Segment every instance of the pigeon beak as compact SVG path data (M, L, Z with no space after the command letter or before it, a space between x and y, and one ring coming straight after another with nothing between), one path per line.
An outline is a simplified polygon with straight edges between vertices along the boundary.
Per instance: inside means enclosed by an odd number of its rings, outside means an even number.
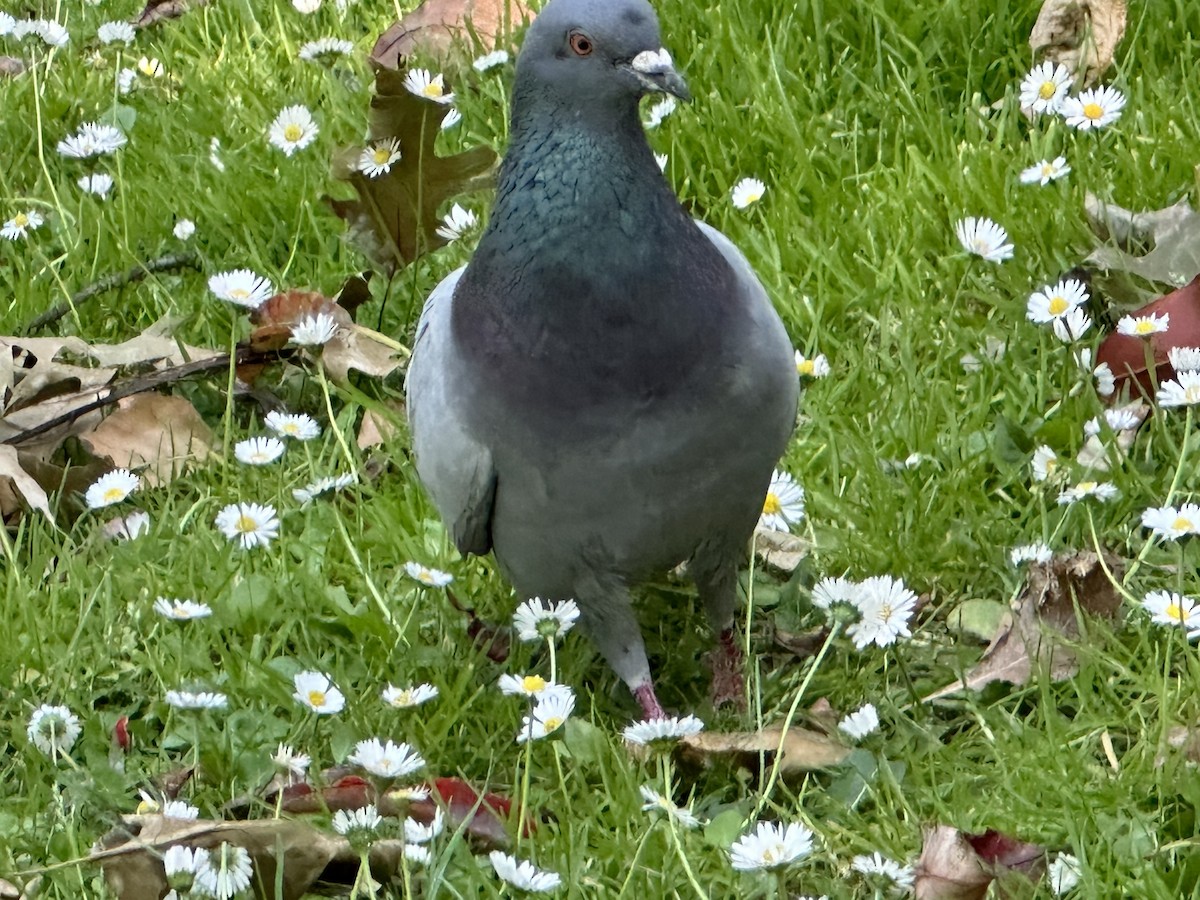
M675 69L669 53L664 48L639 52L627 65L648 92L664 93L672 95L685 102L689 102L692 98L686 83Z

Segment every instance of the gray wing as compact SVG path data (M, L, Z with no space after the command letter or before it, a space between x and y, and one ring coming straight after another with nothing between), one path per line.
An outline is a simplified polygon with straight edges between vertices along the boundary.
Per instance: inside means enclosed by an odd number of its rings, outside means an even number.
M455 381L462 370L450 325L453 292L465 266L448 275L430 294L420 317L406 381L407 408L418 475L440 513L460 553L485 554L491 550L491 527L497 477L489 449L476 440L464 418Z

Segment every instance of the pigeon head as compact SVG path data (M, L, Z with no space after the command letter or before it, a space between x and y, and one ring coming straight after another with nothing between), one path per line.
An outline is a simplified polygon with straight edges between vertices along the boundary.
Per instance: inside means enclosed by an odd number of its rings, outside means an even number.
M638 98L650 93L665 93L690 101L687 85L674 68L669 53L662 48L658 22L654 10L646 0L550 0L529 28L517 65L517 86L531 93L554 96L563 105L584 113L589 109L636 106Z

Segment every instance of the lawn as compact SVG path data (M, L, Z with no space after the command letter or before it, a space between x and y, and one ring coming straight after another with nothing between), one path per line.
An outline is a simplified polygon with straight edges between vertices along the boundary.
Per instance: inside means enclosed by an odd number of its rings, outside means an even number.
M1200 621L1160 624L1143 601L1160 591L1200 596L1187 532L1143 528L1144 511L1187 503L1199 492L1191 409L1157 403L1143 424L1101 424L1090 466L1078 460L1088 422L1109 407L1092 372L1099 343L1129 311L1181 285L1081 265L1099 245L1083 211L1085 194L1138 211L1196 198L1200 140L1200 6L1175 0L1134 4L1114 65L1100 78L1128 98L1117 121L1092 131L1019 110L1037 3L748 1L712 6L660 0L663 39L695 95L647 131L682 202L746 252L804 356L825 355L829 374L805 378L800 424L781 466L805 489L804 557L788 572L761 563L743 577L750 650L748 710L712 709L703 657L711 639L691 587L667 575L640 593L642 620L663 706L721 735L782 724L830 731L846 752L781 777L745 758L633 751L622 736L638 707L581 635L515 645L500 664L476 647L452 596L489 623L507 623L518 603L489 558L459 558L416 478L400 409L403 372L326 377L316 348L289 352L242 389L229 365L160 389L190 402L212 433L212 455L110 507L91 509L78 489L51 493L55 522L35 510L11 514L4 538L0 709L7 724L0 767L0 876L18 884L44 868L39 897L113 897L95 863L72 864L141 803L164 801L162 777L200 763L178 796L212 820L236 797L261 797L280 743L311 756L310 776L344 763L367 738L409 743L426 761L420 777L452 777L511 799L539 820L529 834L507 820L510 853L562 877L561 897L889 896L903 888L851 866L862 855L916 865L930 825L1007 836L1078 861L1077 897L1198 896L1196 725L1200 662L1186 636ZM403 8L372 0L301 13L289 2L215 2L108 44L95 37L100 24L138 15L132 0L3 6L14 18L57 17L71 37L63 47L0 34L0 51L26 60L24 75L0 78L0 222L36 211L41 224L0 242L1 334L11 335L88 285L175 253L195 259L101 291L36 332L99 344L126 342L169 315L180 343L225 352L253 331L246 309L213 296L210 277L248 268L278 288L334 293L373 264L323 197L353 198L330 159L363 140L374 81L366 54ZM1014 565L1009 551L1037 541L1059 555L1104 551L1107 569L1086 582L1121 603L1103 615L1084 588L1067 595L1059 643L1074 665L1034 661L1030 677L927 698L975 667L1001 612L1027 594L1030 565ZM491 202L486 186L453 198L481 221L394 275L373 277L356 321L409 347L423 298L469 256ZM812 601L821 578L898 578L921 599L907 638L862 649ZM438 153L505 147L512 62L477 70L463 51L443 67L461 122L438 133ZM382 896L501 897L508 889L461 829L447 828ZM552 736L518 744L525 702L496 689L502 674L536 674L574 689L575 709ZM812 852L772 872L735 870L729 846L761 822L800 823L814 833ZM1070 276L1086 281L1092 327L1073 341L1026 317L1031 294ZM239 461L237 443L270 434L268 411L309 414L321 431L264 466ZM271 504L280 518L275 539L247 549L223 535L217 515L231 503ZM42 705L67 706L83 730L66 752L43 753L26 728ZM963 250L955 225L968 216L992 218L1006 230L1013 254L999 264ZM117 126L128 140L116 151L80 160L56 149L89 121ZM272 120L293 104L311 111L316 137L286 154L268 139ZM345 696L344 709L319 715L293 697L301 672L324 673ZM834 726L866 703L878 709L879 729L856 741ZM302 45L325 36L352 41L352 53L313 62L298 58ZM437 697L405 710L383 702L385 687L436 686ZM182 622L155 611L158 597L207 603L212 615ZM104 523L139 508L150 525L129 541L107 538ZM1071 171L1045 184L1022 184L1021 170L1062 155ZM224 707L189 711L167 701L175 690L223 693ZM701 823L643 808L643 785L669 796ZM304 503L292 491L339 474L355 480ZM365 413L387 425L383 441L363 450L356 442ZM49 461L94 467L95 461L73 437ZM734 204L732 190L746 177L766 186L756 203ZM1087 481L1113 485L1110 498L1060 496ZM425 584L405 562L451 574L449 587ZM106 197L84 191L80 178L111 175ZM1045 479L1033 464L1044 445L1059 462ZM251 817L272 819L274 803L254 802ZM1037 868L1031 894L1054 895ZM332 836L329 814L302 817ZM129 742L113 737L127 716Z

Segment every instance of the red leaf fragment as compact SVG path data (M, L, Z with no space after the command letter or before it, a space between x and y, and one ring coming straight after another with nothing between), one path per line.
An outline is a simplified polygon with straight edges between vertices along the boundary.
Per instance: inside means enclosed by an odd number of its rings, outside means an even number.
M1168 351L1175 347L1200 347L1200 275L1187 285L1161 297L1130 314L1135 317L1167 313L1170 317L1168 330L1152 335L1147 339L1125 335L1115 332L1106 337L1098 347L1097 363L1107 363L1113 373L1118 390L1133 380L1147 396L1153 396L1154 384L1173 377L1174 372L1168 361ZM1151 378L1147 361L1147 346L1156 374Z

